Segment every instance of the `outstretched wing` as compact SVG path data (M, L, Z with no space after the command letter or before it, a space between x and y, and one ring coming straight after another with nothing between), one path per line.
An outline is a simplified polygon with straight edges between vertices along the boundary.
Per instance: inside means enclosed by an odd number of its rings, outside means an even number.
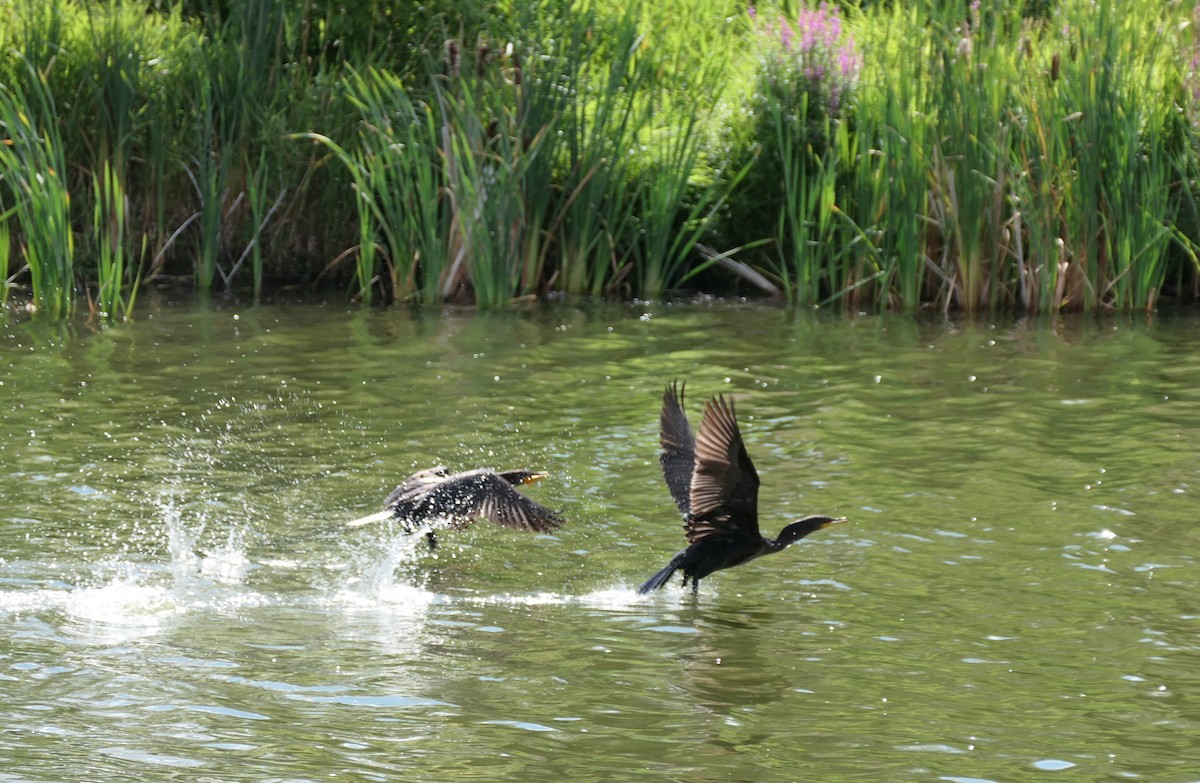
M417 499L421 493L443 481L451 474L447 467L439 465L432 468L419 471L409 476L388 495L384 503L384 510L347 522L347 526L360 526L397 517L393 507L407 499L411 501Z
M661 447L660 462L669 491L685 520L690 512L690 496L695 458L695 441L692 435L687 417L682 405L685 388L672 381L664 393L662 410L660 416L660 443Z
M439 465L432 468L416 472L405 479L391 492L385 500L385 508L389 508L404 497L424 492L442 482L451 475L449 469L443 465Z
M533 532L549 532L560 527L564 521L556 513L527 498L496 473L490 471L474 471L450 477L426 492L412 492L397 499L392 506L393 517L414 525L444 519L454 528L466 527L478 518L483 518L505 527Z
M691 507L684 531L690 544L712 536L760 537L757 518L758 475L745 448L736 419L734 408L721 395L706 403L703 418L695 446L695 465L690 488Z

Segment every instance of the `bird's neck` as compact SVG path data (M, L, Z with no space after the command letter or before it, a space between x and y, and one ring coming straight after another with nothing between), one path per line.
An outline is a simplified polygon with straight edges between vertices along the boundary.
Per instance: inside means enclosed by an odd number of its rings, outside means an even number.
M778 538L774 539L764 536L763 539L765 547L765 553L772 553L782 551L792 542L784 541L782 535Z
M777 538L773 540L769 539L770 543L771 551L779 551L809 535L814 530L801 523L793 523L783 528Z

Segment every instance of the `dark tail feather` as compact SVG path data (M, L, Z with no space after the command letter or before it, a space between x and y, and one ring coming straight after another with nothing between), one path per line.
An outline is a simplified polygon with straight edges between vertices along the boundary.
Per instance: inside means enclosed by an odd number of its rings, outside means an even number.
M683 551L674 557L666 566L641 585L637 590L638 594L647 594L664 586L681 566L683 558Z

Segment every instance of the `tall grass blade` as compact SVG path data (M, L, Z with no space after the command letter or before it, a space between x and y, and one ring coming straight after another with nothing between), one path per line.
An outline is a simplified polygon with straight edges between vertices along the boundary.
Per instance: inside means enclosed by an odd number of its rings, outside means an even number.
M105 161L100 174L94 175L93 186L94 194L93 229L96 240L98 291L97 302L104 318L110 320L128 315L125 294L126 270L129 260L127 244L128 226L126 206L126 197L115 168Z
M68 317L74 310L74 237L71 224L69 191L65 178L67 170L54 101L42 74L26 59L25 66L31 93L27 94L17 85L0 85L0 181L8 192L21 238L24 256L31 277L34 307L53 318Z
M10 232L7 222L7 214L0 215L0 305L6 304L8 300L12 283L9 276L11 255Z

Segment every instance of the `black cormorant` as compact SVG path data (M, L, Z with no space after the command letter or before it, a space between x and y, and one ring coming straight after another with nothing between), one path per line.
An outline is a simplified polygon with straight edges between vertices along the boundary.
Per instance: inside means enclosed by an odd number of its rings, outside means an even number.
M453 529L466 527L478 518L483 518L505 527L534 532L548 532L559 528L564 522L559 515L522 495L514 488L543 479L547 474L526 470L498 471L483 468L453 474L443 465L413 473L388 495L383 511L346 523L355 526L391 519L398 520L408 532L443 520ZM431 549L437 545L433 530L425 532Z
M743 444L732 404L719 395L706 403L698 436L693 438L682 404L683 389L673 382L665 391L660 421L661 463L668 488L684 519L684 531L689 545L637 590L641 595L663 586L676 571L682 571L685 588L690 578L694 593L698 591L698 581L716 571L740 565L763 555L778 552L811 533L847 519L818 515L806 516L787 525L774 540L759 532L757 505L759 478Z

